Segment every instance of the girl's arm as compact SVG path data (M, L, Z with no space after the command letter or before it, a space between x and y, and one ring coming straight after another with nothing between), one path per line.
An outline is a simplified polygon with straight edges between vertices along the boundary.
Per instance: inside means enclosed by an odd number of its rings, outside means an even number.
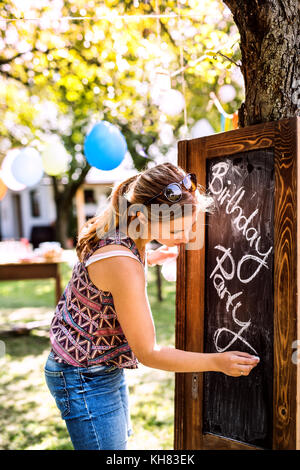
M221 372L232 376L248 375L253 367L257 365L259 359L246 353L237 352L213 353L208 354L180 350L173 347L159 346L156 342L155 328L146 290L145 283L145 273L142 265L133 259L125 257L106 258L94 263L88 268L92 282L101 290L101 286L97 279L97 270L106 271L105 282L106 286L105 290L109 290L112 294L118 319L125 336L132 350L140 362L149 367L164 370L178 372L195 372L214 371Z

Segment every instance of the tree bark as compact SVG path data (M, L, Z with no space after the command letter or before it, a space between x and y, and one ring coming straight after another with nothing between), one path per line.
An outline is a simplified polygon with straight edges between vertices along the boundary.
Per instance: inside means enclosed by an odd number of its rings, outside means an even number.
M223 0L232 12L234 20L239 30L242 65L241 70L243 74L245 83L245 101L239 110L239 128L259 123L273 121L300 115L300 96L299 55L300 41L299 18L299 0Z

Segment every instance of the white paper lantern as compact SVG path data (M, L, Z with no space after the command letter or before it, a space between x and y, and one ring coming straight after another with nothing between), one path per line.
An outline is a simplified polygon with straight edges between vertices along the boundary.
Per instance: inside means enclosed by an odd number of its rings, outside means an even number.
M236 92L235 88L231 85L227 84L229 85L224 85L220 88L218 92L218 96L221 102L226 103L231 101L235 98L236 94Z
M154 87L158 89L162 92L170 91L171 87L171 80L169 71L161 68L155 70L154 79Z
M20 151L20 149L13 149L8 152L4 159L2 163L2 168L1 177L6 186L10 189L14 191L20 191L26 188L26 186L15 179L14 175L13 175L11 170L12 164L15 158L16 158Z
M194 138L198 138L214 134L215 132L213 128L207 119L203 118L204 119L201 119L195 123L191 130L191 137Z
M37 150L31 147L23 149L17 154L12 163L11 167L11 171L13 175L18 182L30 187L36 185L41 179L43 175L43 171L42 160L40 155Z
M172 89L162 94L161 97L159 105L159 109L164 113L170 116L174 116L180 114L184 108L185 104L184 96L183 96L181 92L177 90Z

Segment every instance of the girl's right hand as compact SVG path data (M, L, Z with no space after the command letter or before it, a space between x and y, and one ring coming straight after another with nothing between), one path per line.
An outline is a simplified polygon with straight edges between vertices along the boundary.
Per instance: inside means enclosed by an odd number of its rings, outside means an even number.
M220 353L216 354L216 359L217 371L222 372L227 375L235 377L243 376L247 376L251 371L260 361L259 357L251 355L247 353L236 351L227 351L229 352Z

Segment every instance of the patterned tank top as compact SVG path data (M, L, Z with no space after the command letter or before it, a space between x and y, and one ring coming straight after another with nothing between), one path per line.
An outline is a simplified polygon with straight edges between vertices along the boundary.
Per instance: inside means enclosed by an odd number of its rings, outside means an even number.
M106 245L113 244L122 245L130 249L129 256L133 255L143 264L147 280L147 260L145 255L145 264L142 260L136 245L131 238L122 233L119 229L115 229L113 235L100 240L82 262L77 262L73 268L72 275L57 305L51 325L50 336L52 347L52 353L56 361L79 367L86 367L99 364L113 365L119 368L125 368L134 369L138 367L138 361L130 347L119 323L114 305L112 294L108 291L99 290L91 281L87 270L88 260L96 250ZM115 250L109 253L105 252L101 255L93 255L97 259L116 255Z

